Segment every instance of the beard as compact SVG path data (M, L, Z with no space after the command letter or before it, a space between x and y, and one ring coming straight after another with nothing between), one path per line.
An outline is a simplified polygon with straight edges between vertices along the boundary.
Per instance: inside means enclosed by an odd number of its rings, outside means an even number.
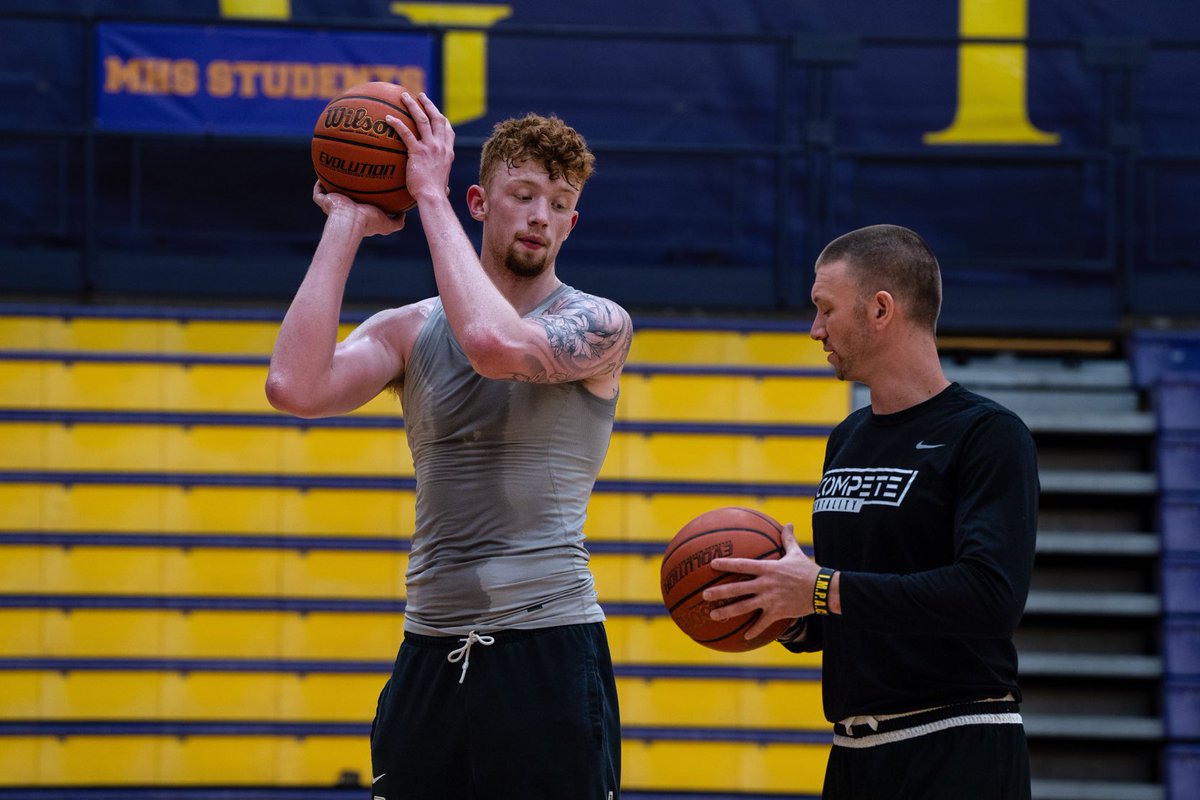
M506 252L504 260L505 266L509 272L518 277L525 278L536 278L545 272L549 263L548 252L544 251L536 255L523 257L517 250L515 245Z

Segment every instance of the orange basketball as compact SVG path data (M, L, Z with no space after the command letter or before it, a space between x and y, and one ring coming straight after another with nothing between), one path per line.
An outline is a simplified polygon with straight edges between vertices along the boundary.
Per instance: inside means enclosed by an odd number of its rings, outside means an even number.
M376 206L390 214L406 211L416 204L406 188L407 149L403 141L384 118L389 114L400 119L415 133L415 125L401 99L405 87L387 82L370 82L353 87L332 99L321 113L314 128L311 152L313 165L322 186L327 192L341 193L358 202Z
M762 612L756 611L718 623L709 616L710 610L735 600L708 602L700 594L710 586L744 580L749 576L715 570L709 564L714 558L723 557L759 559L778 559L783 555L782 526L768 515L748 508L724 507L705 512L687 523L672 539L664 554L660 575L663 600L673 620L686 634L699 643L716 650L734 652L756 649L774 641L793 620L779 620L754 639L746 640L743 635L757 620Z

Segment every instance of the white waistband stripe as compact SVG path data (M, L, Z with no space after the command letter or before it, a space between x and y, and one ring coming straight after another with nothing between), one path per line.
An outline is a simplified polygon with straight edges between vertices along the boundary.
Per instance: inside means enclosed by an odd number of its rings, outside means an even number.
M903 729L880 733L874 733L857 737L852 737L835 734L833 738L834 746L857 748L867 748L907 740L943 730L970 725L997 724L1024 724L1020 713L1003 713L1001 714L972 714L952 717Z

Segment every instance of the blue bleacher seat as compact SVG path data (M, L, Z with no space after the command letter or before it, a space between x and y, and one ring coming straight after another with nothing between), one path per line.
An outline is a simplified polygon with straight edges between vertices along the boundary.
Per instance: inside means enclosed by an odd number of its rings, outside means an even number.
M1162 536L1162 547L1164 554L1185 553L1200 553L1200 494L1168 493L1161 497L1159 507L1159 524Z
M1200 676L1200 616L1175 616L1164 621L1162 631L1162 645L1164 660L1164 671L1171 676Z
M1168 614L1200 614L1200 595L1195 588L1200 585L1200 555L1174 555L1163 558L1161 571L1163 611Z
M1166 800L1194 800L1200 796L1200 745L1186 744L1177 744L1169 747L1167 751L1166 786Z
M1155 404L1159 430L1166 432L1200 431L1200 371L1182 372L1171 372L1163 373L1155 389Z
M1158 447L1158 470L1161 489L1166 492L1177 491L1200 491L1200 433L1164 433L1159 436Z
M1165 722L1168 737L1174 739L1195 740L1200 739L1200 675L1187 679L1168 679L1164 688Z
M1200 331L1157 331L1139 330L1132 333L1130 344L1130 353L1135 383L1142 388L1152 388L1167 372L1184 371L1200 371Z

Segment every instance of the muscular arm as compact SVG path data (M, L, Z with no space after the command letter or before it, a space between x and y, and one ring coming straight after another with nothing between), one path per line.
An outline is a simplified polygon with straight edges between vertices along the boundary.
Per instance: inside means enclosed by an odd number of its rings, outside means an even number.
M547 383L583 381L594 394L615 397L617 381L631 342L632 324L626 311L611 301L578 292L565 296L539 317L523 318L483 270L477 254L447 198L445 190L453 157L454 133L443 115L426 99L405 101L420 130L419 139L396 121L393 125L409 149L408 188L416 199L432 257L436 281L447 319L476 371L488 378Z
M434 263L436 279L448 321L476 371L488 378L544 383L582 381L598 396L615 396L620 372L625 362L632 339L632 322L623 308L609 300L574 291L555 302L542 316L523 318L503 296L483 270L474 251L444 195L435 192L428 200L421 200L420 209Z
M595 394L612 396L632 340L632 322L623 308L608 300L579 292L571 292L538 317L523 318L501 294L481 268L475 253L444 196L436 195L421 205L422 223L429 239L438 287L448 321L476 371L489 378L545 383L584 381Z
M371 317L342 342L338 343L338 328L345 283L363 236L388 233L402 227L402 220L391 220L376 209L360 206L339 195L328 195L315 191L314 198L328 215L323 233L307 273L281 325L272 356L266 384L266 396L273 407L297 416L309 418L342 414L362 406L403 373L405 348L429 309L415 305L386 311Z
M521 338L508 346L512 348L511 356L502 349L491 365L497 376L521 381L550 383L582 380L591 383L596 394L610 394L602 388L608 383L615 394L617 379L627 357L632 338L632 323L624 309L610 301L580 292L572 292L554 303L545 315L522 321Z

